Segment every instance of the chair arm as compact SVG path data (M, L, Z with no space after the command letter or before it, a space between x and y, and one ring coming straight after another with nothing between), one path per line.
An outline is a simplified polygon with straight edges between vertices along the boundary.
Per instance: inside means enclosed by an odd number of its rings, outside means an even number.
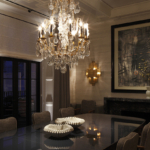
M138 144L137 148L145 150L143 149L145 149L144 146L139 146Z

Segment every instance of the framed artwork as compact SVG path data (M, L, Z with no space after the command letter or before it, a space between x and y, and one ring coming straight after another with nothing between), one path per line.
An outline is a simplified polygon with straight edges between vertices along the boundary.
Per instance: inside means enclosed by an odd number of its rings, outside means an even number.
M112 60L111 59L112 65L112 92L119 92L140 93L144 93L146 90L146 86L150 86L150 20L143 20L145 21L140 21L129 23L117 25L113 25L111 28L111 32Z
M143 123L139 121L129 120L114 118L112 118L111 121L111 143L113 143L117 141L121 138L126 136L130 133L137 129L137 128Z

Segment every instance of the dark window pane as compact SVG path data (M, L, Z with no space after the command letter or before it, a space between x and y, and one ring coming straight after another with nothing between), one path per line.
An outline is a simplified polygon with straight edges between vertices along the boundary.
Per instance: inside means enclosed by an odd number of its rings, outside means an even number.
M22 62L18 62L18 117L19 125L20 127L26 125L26 63Z
M6 95L10 95L8 93L13 91L12 79L4 79L3 82L3 90L5 94Z
M25 79L26 77L26 63L22 62L18 62L18 78L21 79Z
M13 114L13 90L12 79L4 79L3 82L3 104L4 116L7 117L14 115Z
M36 71L37 67L36 69L37 65L35 63L31 63L31 77L32 79L36 79Z
M3 70L3 78L12 78L12 71L13 65L12 61L4 61Z
M36 110L36 96L32 96L31 99L31 112L35 112Z
M18 115L20 122L20 123L24 124L25 120L26 122L25 116L26 118L26 97L21 98L23 97L19 97L18 100L18 109L19 115L18 113L19 117Z
M19 78L18 83L18 96L20 97L22 97L26 96L26 80L20 80Z
M31 95L34 95L32 96L36 95L36 80L31 80Z

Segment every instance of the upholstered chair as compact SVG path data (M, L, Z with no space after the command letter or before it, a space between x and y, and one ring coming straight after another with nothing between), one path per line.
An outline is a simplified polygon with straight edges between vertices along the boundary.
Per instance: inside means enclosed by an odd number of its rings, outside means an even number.
M117 146L116 150L137 150L137 148L139 137L138 133L133 132L132 131L129 135L120 139L119 140L117 144Z
M12 117L11 117L4 119L0 119L0 133L9 131L14 130L18 129L17 128L17 122L16 118Z
M70 107L66 108L62 108L59 110L61 118L62 117L70 117L75 115L74 110L74 108L73 107Z
M81 108L81 112L82 114L87 113L94 113L96 108L96 102L92 100L82 100Z
M35 125L49 122L51 121L50 112L49 111L45 111L43 112L37 113L33 113L32 115L32 119L33 125Z
M150 150L150 123L148 123L148 124L144 126L141 136L140 143L141 144L137 147L140 149L146 150Z
M96 108L96 102L92 100L82 100L81 107L82 108L79 108L75 109L76 114L81 114L90 113L94 113Z

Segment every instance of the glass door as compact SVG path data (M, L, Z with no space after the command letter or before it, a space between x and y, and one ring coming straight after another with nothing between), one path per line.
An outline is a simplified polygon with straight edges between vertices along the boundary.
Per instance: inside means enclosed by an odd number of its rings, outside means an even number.
M25 60L17 59L12 58L0 57L0 107L0 119L11 117L15 117L17 120L18 127L23 127L31 124L31 117L32 113L37 112L39 112L40 108L40 63Z
M14 104L13 89L13 62L11 61L4 61L3 64L3 117L5 118L9 117L14 116Z
M18 123L19 127L24 126L27 124L26 121L26 105L27 107L26 102L26 63L24 62L18 62Z
M31 63L31 113L32 115L35 111L36 113L37 107L36 107L37 105L36 101L37 103L37 96L36 98L37 92L36 94L37 88L37 67L35 63Z

